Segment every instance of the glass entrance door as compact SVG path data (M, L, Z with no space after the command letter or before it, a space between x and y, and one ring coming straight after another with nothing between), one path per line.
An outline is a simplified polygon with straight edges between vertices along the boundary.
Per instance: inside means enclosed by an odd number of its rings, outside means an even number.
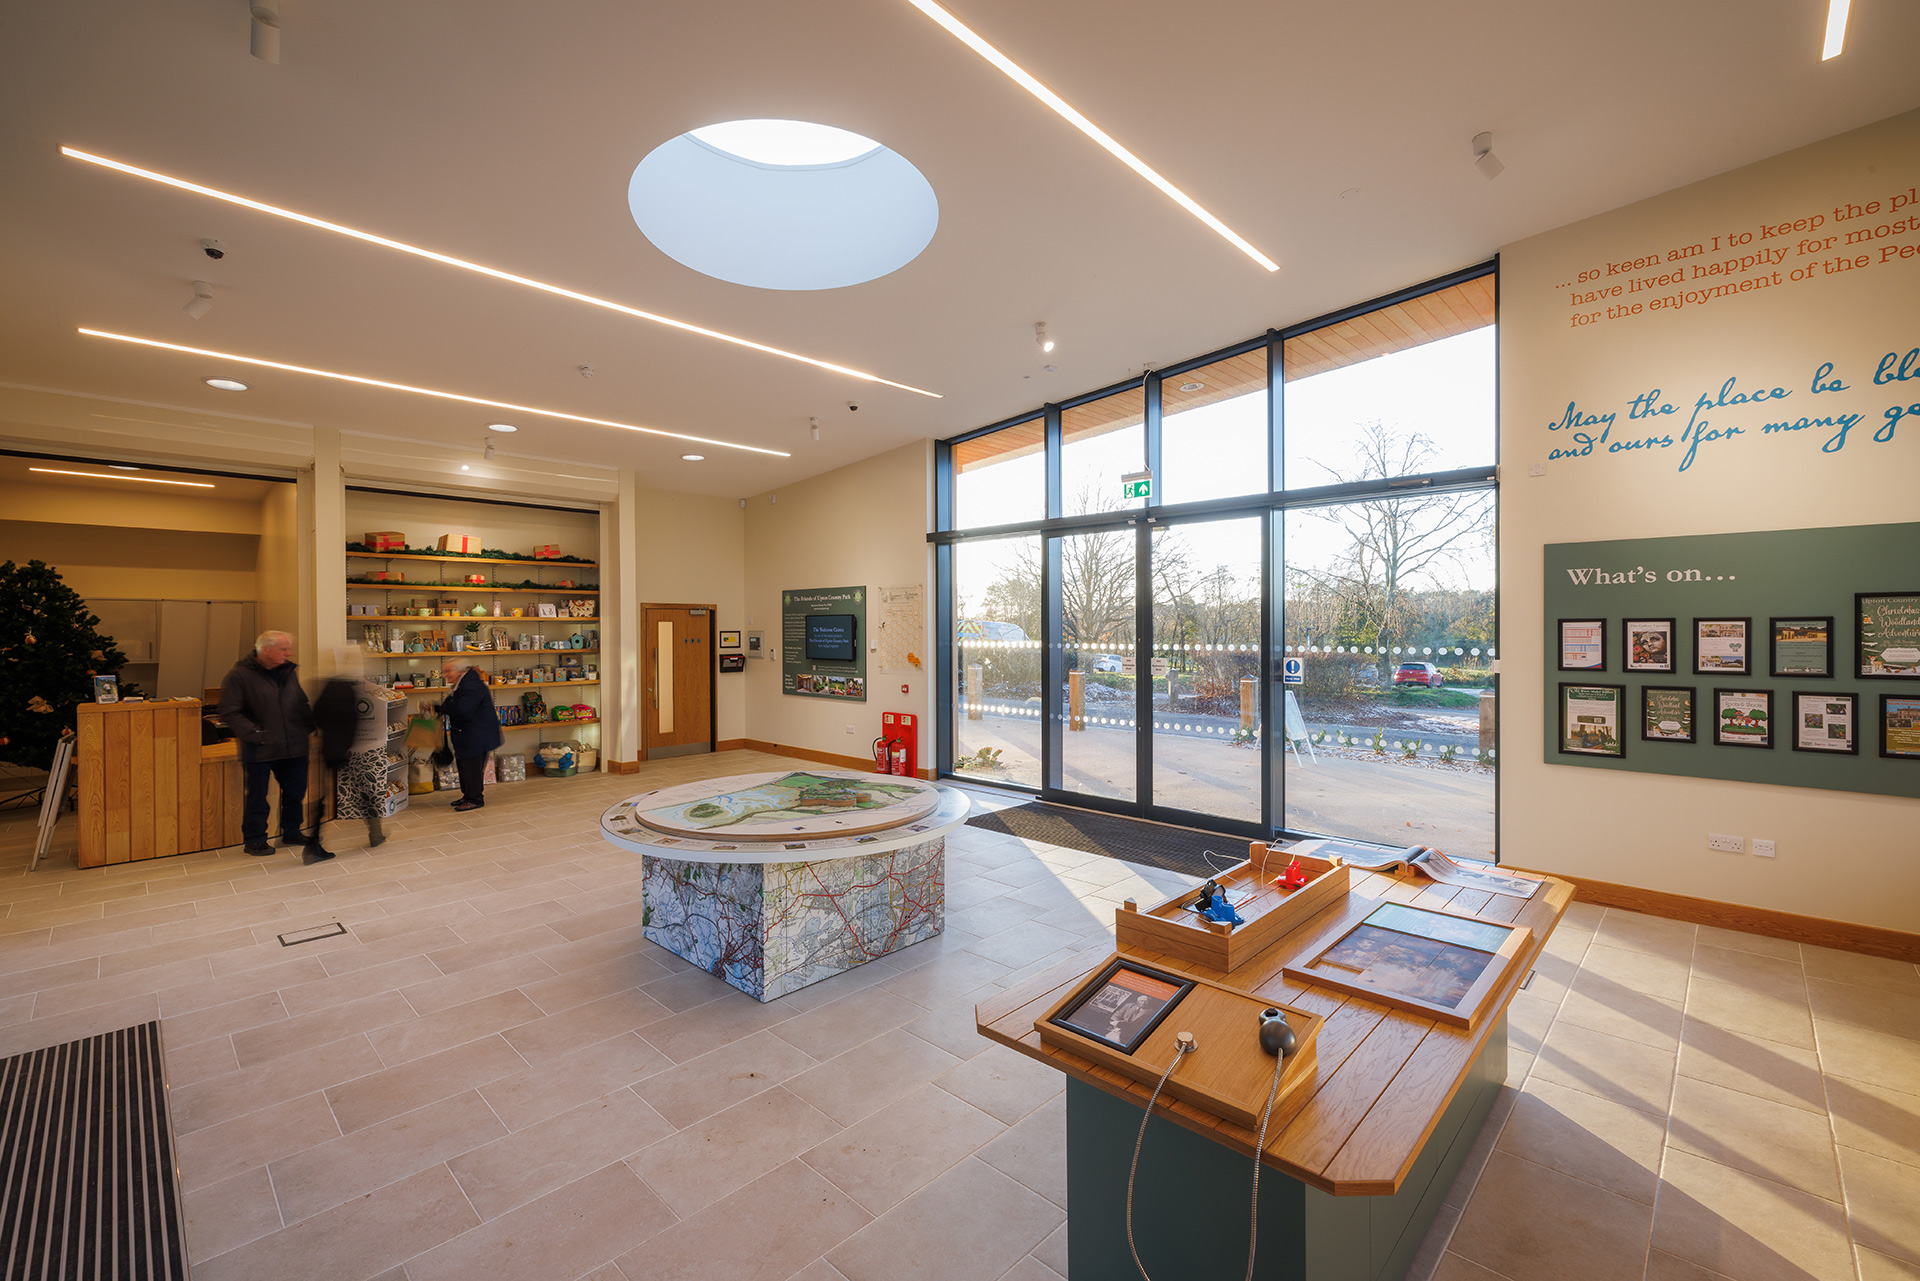
M1110 802L1139 802L1138 723L1135 668L1137 539L1134 528L1124 527L1051 539L1059 601L1054 642L1058 647L1060 680L1051 692L1060 745L1055 786L1066 798L1081 797Z

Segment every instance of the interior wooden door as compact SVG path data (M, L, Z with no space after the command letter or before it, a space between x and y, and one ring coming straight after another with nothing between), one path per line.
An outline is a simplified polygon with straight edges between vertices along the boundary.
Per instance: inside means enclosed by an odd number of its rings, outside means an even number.
M648 760L713 750L714 639L712 606L649 605L643 607L644 676L642 697L643 747Z

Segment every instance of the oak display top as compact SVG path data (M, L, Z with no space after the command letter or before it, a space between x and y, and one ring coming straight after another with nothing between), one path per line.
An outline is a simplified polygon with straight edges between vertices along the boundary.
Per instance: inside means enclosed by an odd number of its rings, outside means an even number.
M1395 1193L1486 1042L1503 1025L1504 1012L1573 897L1573 885L1551 877L1530 900L1451 887L1423 879L1352 870L1351 890L1230 973L1143 948L1121 945L1120 954L1209 979L1277 1004L1306 1009L1325 1019L1318 1033L1316 1075L1276 1106L1262 1158L1268 1166L1333 1195L1380 1196ZM1360 914L1389 901L1528 926L1531 938L1486 1003L1487 1015L1470 1031L1319 984L1288 979L1282 969L1321 931L1345 915ZM1094 962L1074 959L975 1006L980 1034L1143 1108L1152 1090L1085 1057L1042 1043L1034 1021L1106 962L1104 955ZM1158 1113L1245 1156L1253 1156L1255 1132L1193 1105L1163 1096ZM1260 1054L1252 1026L1243 1045L1220 1047L1215 1052Z

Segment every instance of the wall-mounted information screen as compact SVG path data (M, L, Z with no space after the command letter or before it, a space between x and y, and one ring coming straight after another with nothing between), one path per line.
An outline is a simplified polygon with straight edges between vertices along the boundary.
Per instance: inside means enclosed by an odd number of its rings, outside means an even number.
M809 615L805 620L805 655L807 659L851 663L854 659L857 640L857 619L851 614Z
M790 589L782 592L782 693L793 695L865 702L867 588L860 586L819 589Z
M1577 768L1616 769L1901 796L1920 796L1920 772L1913 760L1872 750L1890 732L1876 695L1888 691L1920 697L1920 524L1906 523L1548 545L1544 548L1545 760ZM1569 679L1551 658L1562 653L1562 620L1597 618L1625 640L1627 660L1606 678L1624 693L1616 752L1589 754L1568 749L1557 708ZM1679 620L1662 661L1634 662L1635 635L1667 619ZM1856 740L1871 750L1847 751Z

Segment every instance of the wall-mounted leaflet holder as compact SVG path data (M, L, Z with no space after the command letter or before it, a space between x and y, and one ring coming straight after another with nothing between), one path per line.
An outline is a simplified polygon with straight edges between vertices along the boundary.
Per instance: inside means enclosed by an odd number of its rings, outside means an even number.
M723 673L735 673L744 671L746 655L738 653L723 653L718 656L718 670Z

